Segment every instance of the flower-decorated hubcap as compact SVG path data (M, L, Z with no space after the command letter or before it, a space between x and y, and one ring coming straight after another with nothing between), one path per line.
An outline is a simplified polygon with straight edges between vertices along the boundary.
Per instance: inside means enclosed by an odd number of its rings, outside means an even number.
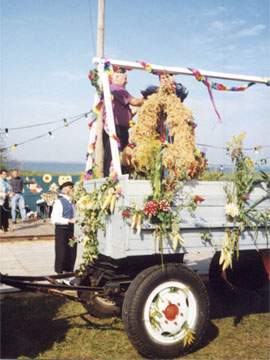
M187 329L194 329L198 312L198 306L195 298L191 290L183 283L176 281L169 281L161 284L152 291L148 297L144 307L143 318L146 329L150 336L160 343L167 344L172 344L184 338Z

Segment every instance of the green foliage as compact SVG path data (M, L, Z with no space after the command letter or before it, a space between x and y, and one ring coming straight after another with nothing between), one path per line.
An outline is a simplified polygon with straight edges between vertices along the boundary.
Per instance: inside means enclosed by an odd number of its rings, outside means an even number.
M98 239L97 234L99 230L105 231L106 215L113 213L117 195L120 193L120 189L116 180L109 178L98 188L89 193L85 189L82 181L76 185L75 190L74 199L78 212L78 218L77 222L80 227L81 232L81 236L76 238L76 242L83 242L83 249L82 262L80 265L80 272L83 273L87 270L87 266L98 256Z
M201 234L201 239L203 244L206 245L208 244L213 245L213 235L210 231L206 231Z
M206 181L226 181L231 180L232 174L226 174L222 172L216 171L205 171L204 174L199 177L199 180Z
M243 153L242 144L244 136L242 134L237 137L235 136L229 144L229 148L231 152L231 157L234 164L234 171L232 179L232 185L225 186L225 191L227 198L226 212L227 220L234 224L234 230L226 229L224 236L224 244L221 252L220 263L222 266L223 270L232 265L232 258L236 250L237 257L239 252L239 239L242 233L248 229L252 229L257 234L260 229L264 228L266 237L269 231L270 215L270 211L263 211L257 208L258 205L270 197L270 176L263 172L256 174L253 161ZM266 194L254 203L250 203L251 194L256 187L260 187Z

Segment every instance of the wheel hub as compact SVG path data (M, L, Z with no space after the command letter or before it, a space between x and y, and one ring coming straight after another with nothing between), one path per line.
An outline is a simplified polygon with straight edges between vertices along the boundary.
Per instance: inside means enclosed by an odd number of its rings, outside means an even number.
M167 320L171 321L176 320L174 319L178 316L179 312L179 309L177 305L169 303L169 305L165 308L167 309L163 310L163 313L167 319Z

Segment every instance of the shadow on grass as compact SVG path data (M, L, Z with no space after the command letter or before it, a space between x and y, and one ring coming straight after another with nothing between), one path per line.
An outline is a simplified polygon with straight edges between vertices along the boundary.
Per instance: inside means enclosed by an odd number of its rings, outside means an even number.
M27 294L19 294L17 295L7 296L1 300L1 358L14 359L20 356L30 358L35 358L39 353L51 348L55 342L62 342L68 329L68 320L64 319L54 319L59 308L66 300L50 296Z
M84 320L85 324L80 325L76 325L76 327L81 327L96 330L100 330L104 331L111 330L122 332L124 332L123 328L120 327L122 326L116 326L119 325L121 323L121 319L119 317L117 318L113 318L113 320L109 320L110 322L109 321L108 323L108 319L105 319L106 322L104 323L100 323L101 320L96 319L92 319L88 314L81 314L80 317Z
M261 313L266 313L270 311L269 294L269 286L257 291L253 291L240 289L236 289L231 291L223 292L213 291L210 286L208 290L210 299L210 315L211 319L219 319L229 317L233 317L234 319L235 325L237 325L245 315Z
M208 327L201 343L196 350L202 349L218 337L219 331L216 325L211 320L227 318L228 317L233 317L234 326L237 327L244 317L251 314L266 313L270 311L270 301L269 288L267 287L259 291L251 291L239 289L225 292L224 291L218 292L217 290L213 290L209 284L206 284L209 295L210 303L210 321Z

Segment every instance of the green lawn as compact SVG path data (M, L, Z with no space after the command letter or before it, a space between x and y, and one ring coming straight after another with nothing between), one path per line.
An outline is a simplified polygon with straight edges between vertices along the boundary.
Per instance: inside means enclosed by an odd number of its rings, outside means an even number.
M81 304L50 296L25 293L20 293L6 296L1 299L1 358L12 358L59 359L131 360L142 359L131 345L123 329L122 320L117 318L102 320L98 320L89 316ZM202 347L195 352L184 357L189 360L197 359L206 360L234 360L239 359L244 360L269 359L270 330L269 326L270 316L267 312L269 303L268 290L260 293L240 293L232 298L219 298L211 293L211 320Z

